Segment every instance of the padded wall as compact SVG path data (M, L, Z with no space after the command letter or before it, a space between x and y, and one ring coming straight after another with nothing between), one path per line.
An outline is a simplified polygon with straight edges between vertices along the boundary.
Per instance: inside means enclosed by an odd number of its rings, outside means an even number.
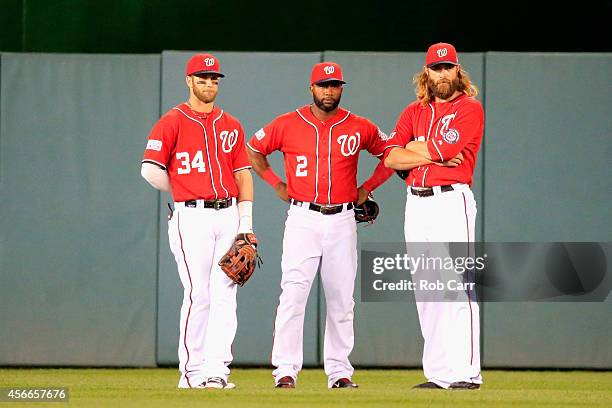
M584 54L488 53L486 59L486 108L485 201L486 205L484 238L488 241L554 242L559 241L612 241L612 220L610 212L612 181L609 159L612 154L612 135L610 77L612 70L612 54ZM610 322L612 303L610 298L603 303L485 303L484 338L484 362L490 366L521 367L612 367L612 326Z
M0 219L0 322L0 365L64 365L155 366L157 228L158 194L141 180L139 169L147 130L159 113L160 56L96 55L2 54L0 105L0 187L3 215Z
M187 98L183 68L192 52L165 52L162 56L140 55L1 54L0 88L0 187L4 216L0 220L0 365L41 365L142 366L177 363L178 313L182 290L167 241L166 210L167 195L158 193L139 177L140 162L148 133L159 115ZM479 86L486 113L485 137L473 186L479 207L478 237L486 241L612 241L609 198L612 188L608 159L612 153L609 78L612 67L612 54L573 54L463 53L461 62ZM280 114L310 102L308 83L311 65L325 58L342 63L349 84L344 89L342 105L372 120L389 133L402 109L414 98L411 76L422 67L423 53L249 53L217 52L227 77L221 83L218 104L241 120L248 136ZM483 360L484 366L612 368L611 300L604 303L487 303L483 305ZM287 205L278 200L270 187L255 176L254 220L265 264L239 293L239 327L234 346L235 364L269 364L274 316L279 294L281 244ZM359 277L356 282L356 338L352 361L357 365L420 366L422 344L414 304L361 303ZM359 228L360 243L402 241L404 185L394 176L375 192L383 210L376 225ZM310 295L305 328L305 365L321 364L324 303L318 282ZM370 174L377 161L364 152L360 160L359 182ZM283 175L281 153L270 156L271 165Z

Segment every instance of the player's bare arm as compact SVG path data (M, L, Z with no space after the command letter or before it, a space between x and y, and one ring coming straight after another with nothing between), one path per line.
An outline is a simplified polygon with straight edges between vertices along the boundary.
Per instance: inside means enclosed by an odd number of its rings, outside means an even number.
M409 170L416 167L424 165L431 164L432 160L427 151L427 157L406 148L396 147L392 147L384 162L384 166L397 170Z
M439 166L448 167L456 167L460 165L463 161L464 157L460 151L455 157L441 163L437 162L432 162L435 164Z
M234 172L234 178L238 188L238 202L247 201L253 201L253 182L251 173L249 169L244 169Z
M171 189L170 180L167 171L156 165L151 163L142 163L141 168L141 176L153 187L159 190L171 193Z
M441 166L450 167L455 167L461 164L463 160L463 156L460 151L455 157L443 162L440 162L433 160L427 146L427 142L419 141L412 141L407 144L405 148L407 150L418 154L430 160L434 164Z
M406 170L426 164L434 164L446 167L455 167L461 164L463 160L463 156L460 151L455 157L443 162L439 162L432 160L432 158L427 147L427 142L417 141L411 141L403 148L393 148L393 149L385 161L385 166L401 170ZM387 162L392 155L395 157L391 160L397 160L396 165L410 165L412 167L393 167L392 165L388 165ZM416 161L417 165L411 165ZM423 164L422 159L426 160ZM404 152L409 154L402 153Z
M265 180L267 179L266 172L271 172L272 170L266 158L262 153L256 152L249 148L247 148L247 152L252 166L256 173ZM279 179L277 183L273 187L278 197L283 201L288 202L289 200L286 183Z
M421 141L410 141L405 147L406 150L410 151L419 155L431 161L434 161L430 154L427 146L427 142Z
M289 202L289 198L287 190L287 185L286 183L281 181L281 182L277 184L274 188L277 195L280 199L286 202Z

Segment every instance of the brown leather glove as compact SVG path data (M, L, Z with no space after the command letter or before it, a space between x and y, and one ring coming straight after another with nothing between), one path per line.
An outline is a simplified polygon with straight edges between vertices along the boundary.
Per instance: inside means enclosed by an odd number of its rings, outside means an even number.
M236 237L234 242L226 254L221 259L218 264L226 275L239 286L243 286L246 281L250 278L254 271L256 265L262 264L261 258L257 252L257 239L255 233L239 233Z

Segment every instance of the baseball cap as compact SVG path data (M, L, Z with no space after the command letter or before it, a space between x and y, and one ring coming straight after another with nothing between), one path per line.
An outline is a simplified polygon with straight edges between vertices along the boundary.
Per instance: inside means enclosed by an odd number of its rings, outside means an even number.
M343 75L341 66L334 62L322 62L314 65L311 75L311 84L317 84L330 81L338 81L342 83L346 83L343 79Z
M186 76L201 74L213 73L218 75L220 77L226 76L220 72L220 64L218 59L211 54L195 54L188 62L186 68Z
M427 52L426 59L426 66L431 67L438 64L445 63L449 64L458 65L458 60L456 51L454 46L448 43L438 43L430 46Z

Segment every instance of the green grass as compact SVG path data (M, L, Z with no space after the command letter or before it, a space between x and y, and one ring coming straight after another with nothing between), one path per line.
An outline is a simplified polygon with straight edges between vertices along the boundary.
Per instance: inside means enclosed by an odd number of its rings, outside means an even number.
M357 370L353 378L361 387L355 390L328 390L325 376L322 369L311 369L302 371L296 389L274 389L271 371L267 369L234 369L230 379L238 386L232 390L180 390L176 388L179 372L175 369L0 369L0 387L68 387L70 392L70 406L99 406L110 407L143 406L184 407L193 406L206 407L314 407L325 406L358 408L367 406L396 407L612 407L612 372L585 372L483 371L485 385L478 391L414 390L410 387L423 381L421 370ZM49 403L38 403L34 406L63 406L67 404ZM0 407L13 405L24 407L25 403L12 404L0 403Z

